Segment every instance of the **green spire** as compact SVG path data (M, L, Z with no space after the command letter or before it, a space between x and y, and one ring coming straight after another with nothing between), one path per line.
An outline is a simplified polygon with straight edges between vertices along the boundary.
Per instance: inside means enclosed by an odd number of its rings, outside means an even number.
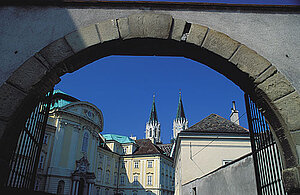
M155 94L153 94L153 102L150 115L149 121L156 121L154 122L158 121L157 116L157 114L155 104Z
M179 101L177 111L176 119L185 118L186 118L185 115L183 107L182 99L181 94L181 90L179 93Z

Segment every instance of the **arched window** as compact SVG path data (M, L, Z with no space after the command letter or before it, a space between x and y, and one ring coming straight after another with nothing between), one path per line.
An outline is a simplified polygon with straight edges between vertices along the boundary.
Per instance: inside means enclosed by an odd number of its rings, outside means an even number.
M86 132L85 132L83 137L82 146L82 152L86 152L87 154L87 150L88 144L89 134Z
M57 192L58 195L64 194L64 190L65 182L62 180L61 179L58 183Z

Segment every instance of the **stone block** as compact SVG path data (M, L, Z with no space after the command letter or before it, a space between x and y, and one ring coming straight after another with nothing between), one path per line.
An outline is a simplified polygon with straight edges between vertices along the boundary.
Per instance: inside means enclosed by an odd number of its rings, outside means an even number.
M96 25L90 25L92 26L85 27L71 33L65 36L65 38L68 43L71 47L74 52L78 52L86 48L96 44L100 43L100 39L96 28Z
M298 131L292 131L290 132L292 137L295 144L300 146L300 130L296 130Z
M109 20L99 23L96 24L96 25L98 29L100 36L101 43L108 41L115 40L115 39L119 39L119 34L116 20Z
M60 38L62 39L59 39L50 44L41 50L39 53L40 54L46 59L50 66L50 68L52 68L57 64L61 62L74 54L72 50L64 38Z
M42 78L42 77L46 75L48 69L39 62L35 57L31 57L23 64L9 77L8 82L9 82L22 89L23 91L28 92L32 87L34 85L39 82Z
M288 95L273 102L278 111L283 118L286 124L287 124L288 130L292 131L299 130L300 128L300 96L298 92L296 91L294 91L294 92Z
M263 82L261 84L257 85L257 90L260 91L261 91L266 94L268 98L272 101L274 101L288 94L289 94L295 90L288 80L280 73L278 72L272 76L267 79Z
M0 88L0 95L1 93L0 100L0 117L2 117L4 119L9 119L21 103L24 98L25 98L26 94L18 89L6 83L4 83Z
M271 65L269 68L256 78L254 82L255 84L259 84L263 82L277 72L277 70L275 66Z
M300 167L298 166L296 167L288 168L283 170L282 172L283 180L284 187L287 193L288 192L290 194L298 194L294 192L299 192L300 188Z
M229 59L236 50L240 43L232 39L228 36L226 34L213 30L210 29L207 34L202 46L203 47L212 52L216 54L225 58L225 59Z
M117 22L121 38L124 39L128 38L129 37L130 37L129 23L129 19L127 18L120 18L116 20L118 21Z
M0 120L0 141L6 129L7 123L6 121L5 121Z
M201 46L202 43L205 37L206 33L208 30L208 28L204 26L197 24L192 24L189 32L187 38L186 42L191 43L196 45Z
M265 70L271 65L271 63L263 57L258 54L253 50L249 48L242 44L230 59L229 61L237 66L241 71L246 73L254 80Z
M186 23L186 21L178 19L174 19L173 22L173 26L172 30L171 39L178 41L181 41L181 38L183 34Z
M127 18L122 18L118 19L118 23L120 34L122 39L139 38L156 38L167 39L169 36L172 23L172 16L170 15L154 13L139 13L141 14L136 14L132 15Z

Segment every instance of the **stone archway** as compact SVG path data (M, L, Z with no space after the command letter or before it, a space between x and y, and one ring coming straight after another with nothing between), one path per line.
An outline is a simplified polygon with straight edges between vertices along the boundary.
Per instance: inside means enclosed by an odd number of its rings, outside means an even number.
M51 88L60 81L60 76L75 71L93 61L103 57L116 54L123 55L140 55L183 56L202 63L221 73L238 85L241 89L250 94L257 104L263 110L275 136L285 168L283 175L286 188L291 191L300 188L299 176L300 172L296 145L299 141L300 117L300 95L283 75L267 60L248 47L222 33L198 24L192 24L185 21L173 18L169 15L148 12L132 15L126 18L112 19L83 28L66 35L50 44L30 58L16 70L0 88L1 119L0 126L3 130L1 136L1 147L10 148L6 151L0 151L2 164L7 164L7 154L15 145L15 138L18 133L14 131L16 122L23 120L32 107L29 103L37 95L44 94Z

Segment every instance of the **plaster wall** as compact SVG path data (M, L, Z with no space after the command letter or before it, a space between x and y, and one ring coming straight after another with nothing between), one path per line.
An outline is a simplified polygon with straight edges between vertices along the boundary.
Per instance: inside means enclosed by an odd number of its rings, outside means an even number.
M0 70L0 85L24 62L36 52L40 50L52 42L77 29L83 27L105 20L126 17L135 13L150 11L169 14L176 18L185 20L189 22L201 24L224 33L254 50L267 59L288 78L297 90L300 91L300 68L299 64L300 56L300 40L299 36L300 28L300 13L252 11L238 10L206 10L202 9L198 10L194 9L188 10L185 9L151 8L151 6L142 8L126 7L117 8L84 6L84 7L24 7L12 7L6 6L0 8L0 44L5 47L0 48L1 67Z
M196 189L197 194L206 195L212 195L210 194L219 195L224 194L229 195L233 195L237 194L242 195L256 195L257 193L256 188L254 168L253 163L252 156L248 156L248 157L230 165L220 169L213 173L188 183L188 184L183 185L182 191L184 195L188 195L193 194L193 188L197 188Z
M186 139L182 140L180 144L181 150L181 169L184 170L181 174L181 179L182 185L196 178L198 178L214 170L223 165L223 160L234 160L252 151L250 142L249 137L225 137L221 136L216 139L216 137L204 137L196 139Z

